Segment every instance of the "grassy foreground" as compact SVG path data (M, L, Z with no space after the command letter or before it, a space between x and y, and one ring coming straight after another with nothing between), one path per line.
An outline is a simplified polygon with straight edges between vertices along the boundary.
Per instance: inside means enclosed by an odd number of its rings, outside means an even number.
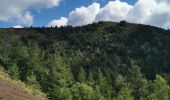
M19 86L19 88L23 90L23 92L24 92L37 97L41 99L42 100L47 100L46 94L42 92L38 89L37 89L32 86L28 85L23 82L22 82L19 80L14 80L9 76L7 71L3 69L4 68L0 66L0 81L5 81L9 82L9 83L14 85Z

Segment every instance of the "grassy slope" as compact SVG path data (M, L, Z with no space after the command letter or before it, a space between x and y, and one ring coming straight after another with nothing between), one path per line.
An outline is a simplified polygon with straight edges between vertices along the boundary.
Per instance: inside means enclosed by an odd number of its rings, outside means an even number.
M0 95L3 96L3 93L10 94L10 96L12 95L17 97L18 95L20 99L21 97L22 99L22 97L35 100L38 99L42 100L46 100L47 98L46 99L46 94L43 93L39 90L27 85L19 80L15 80L11 79L7 72L1 67L0 68Z

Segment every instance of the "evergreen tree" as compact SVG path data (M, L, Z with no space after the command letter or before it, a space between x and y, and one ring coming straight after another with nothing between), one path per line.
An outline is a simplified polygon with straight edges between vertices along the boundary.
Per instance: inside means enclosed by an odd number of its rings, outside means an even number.
M141 97L146 97L148 94L148 83L146 79L145 79L140 71L140 69L136 64L135 66L131 60L131 68L129 72L129 76L127 78L127 82L129 82L130 86L130 87L132 90L132 94L134 95L135 99L139 100Z
M60 53L60 51L56 51L54 58L54 62L50 69L48 81L49 81L48 86L49 86L48 88L49 94L47 94L51 97L48 99L55 100L62 100L60 99L67 100L71 100L72 96L70 90L70 85L71 85L73 81L73 77L72 75L70 66L66 64L63 58Z
M124 87L128 85L128 83L127 83L125 78L121 75L118 75L115 80L115 82L114 86L115 84L114 88L118 91L120 91L122 87Z
M98 71L98 86L95 87L99 88L100 91L103 97L104 96L107 100L111 100L112 98L112 93L113 89L112 91L112 86L109 84L107 79L103 74L99 68Z
M170 95L170 88L165 79L158 75L156 75L156 78L152 84L151 82L151 88L150 86L151 92L152 93L148 96L148 100L169 100L170 98L169 93Z
M73 100L98 100L99 97L97 95L95 90L90 86L84 83L75 83L72 87Z
M118 93L118 94L116 98L116 100L135 100L133 96L132 95L132 90L128 87L123 87Z
M12 79L15 79L16 80L20 78L20 72L18 66L16 64L12 64L9 68L8 71L9 69L9 74L11 75Z

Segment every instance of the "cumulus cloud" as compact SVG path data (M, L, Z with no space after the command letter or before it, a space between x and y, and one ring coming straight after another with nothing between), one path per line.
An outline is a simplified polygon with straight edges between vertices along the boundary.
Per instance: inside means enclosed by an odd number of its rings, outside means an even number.
M95 19L97 14L99 13L100 9L100 4L96 3L94 3L92 4L87 7L82 6L82 7L77 8L73 11L71 11L68 18L62 17L60 19L56 20L52 20L47 26L57 26L55 25L59 26L63 25L63 26L67 25L78 26L89 24L94 22Z
M61 0L0 0L0 21L10 21L15 22L15 21L20 24L24 25L29 26L33 23L33 16L30 12L30 8L32 10L34 9L39 10L52 7L54 6L58 6L58 5L60 1Z
M19 23L23 25L30 25L28 26L32 25L33 21L33 14L32 16L30 12L26 12L21 15L17 15L17 18L15 18L12 20L11 21Z
M97 21L102 21L100 20L107 21L117 21L126 20L129 22L136 23L147 24L155 26L162 27L170 22L170 4L169 0L139 0L133 5L131 5L125 2L123 2L119 0L114 0L116 1L110 1L105 7L101 8L100 12L99 13L96 18Z
M55 27L56 25L57 27L66 26L67 25L68 19L64 17L62 17L58 20L53 20L50 22L48 23L50 24L46 25L50 27L51 26Z
M140 0L135 4L134 9L139 9L139 8L141 9L140 12L136 13L139 14L141 19L142 19L142 23L141 21L140 23L153 25L156 26L162 27L170 22L170 4L169 0L148 0L150 1L146 0ZM135 15L135 12L132 14ZM132 19L132 16L131 17Z
M100 4L96 3L93 3L93 4L87 7L83 7L77 8L69 14L68 21L68 23L69 25L78 26L92 23L95 19L96 15L99 13L100 9Z
M123 19L126 19L127 15L132 8L134 6L132 6L125 2L122 2L118 0L114 1L107 2L109 3L107 4L102 8L101 8L99 13L97 15L95 20L98 21L119 21Z
M131 5L126 2L124 2L119 0L115 0L113 1L109 1L104 7L100 7L100 4L98 3L94 3L86 7L84 7L76 8L74 11L70 12L70 13L67 19L68 19L67 25L71 25L76 26L88 24L93 22L102 21L112 21L117 22L122 20L126 20L129 22L136 23L147 24L160 27L166 27L170 25L170 0L139 0L133 5Z

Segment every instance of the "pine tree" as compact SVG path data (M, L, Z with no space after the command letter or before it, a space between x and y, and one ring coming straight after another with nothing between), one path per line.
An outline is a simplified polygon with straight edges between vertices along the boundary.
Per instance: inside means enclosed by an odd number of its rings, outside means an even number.
M104 96L106 99L111 100L112 96L112 90L113 92L112 88L113 87L109 84L107 79L103 74L99 68L98 71L98 86L97 86L99 89L103 97Z
M118 93L118 94L116 98L116 100L135 100L133 96L132 95L132 90L128 87L123 87Z
M48 80L49 82L48 86L49 86L48 88L50 99L55 100L57 99L62 100L60 99L65 100L71 100L72 96L71 94L70 87L73 81L73 77L72 75L70 66L68 66L64 60L65 59L61 56L60 51L56 51L55 55L54 56L54 62L50 69Z
M75 83L72 87L73 100L98 100L99 97L98 96L96 93L97 92L93 89L94 88L84 83L77 83L79 82Z
M169 93L170 95L170 88L165 79L158 75L156 75L156 78L152 84L151 82L151 88L150 86L151 93L148 97L148 100L169 100L170 98Z
M132 94L132 89L128 86L130 85L122 75L118 75L116 79L115 80L115 87L118 92L116 98L116 100L134 100L134 98Z
M118 91L120 91L122 87L124 87L129 84L127 83L125 78L121 75L118 75L115 80L115 84L113 85L115 85L115 89Z
M9 68L8 71L9 69L9 73L11 76L11 78L16 80L20 78L20 74L18 66L16 64L12 64Z
M128 83L129 81L130 87L132 90L132 94L134 95L135 99L139 100L141 97L146 97L148 94L148 81L145 79L140 71L140 68L136 65L132 63L134 62L131 62L131 68L129 72L129 76L128 74L127 79Z

